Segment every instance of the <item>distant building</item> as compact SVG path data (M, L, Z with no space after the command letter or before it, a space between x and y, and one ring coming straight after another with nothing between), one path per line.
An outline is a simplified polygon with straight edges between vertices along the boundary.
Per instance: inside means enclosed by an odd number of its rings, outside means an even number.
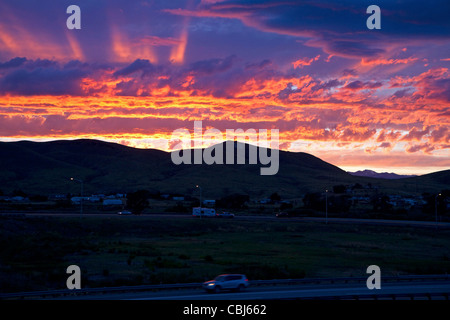
M90 202L95 202L93 203L98 202L102 201L101 200L100 197L96 196L97 195L93 195L89 197L88 196L88 201Z
M30 199L20 196L15 196L10 199L14 202L20 202L27 201Z
M20 196L13 196L15 197L7 196L0 196L0 201L5 202L25 202L29 201L29 198Z
M123 203L121 199L104 199L103 201L103 205L106 206L123 205Z
M61 201L66 200L68 199L67 194L51 194L53 195L49 195L48 200L53 201Z
M82 200L84 202L85 202L89 201L89 197L72 197L71 200L72 203L75 204L80 204Z
M216 201L214 200L203 200L203 205L208 206L215 206Z

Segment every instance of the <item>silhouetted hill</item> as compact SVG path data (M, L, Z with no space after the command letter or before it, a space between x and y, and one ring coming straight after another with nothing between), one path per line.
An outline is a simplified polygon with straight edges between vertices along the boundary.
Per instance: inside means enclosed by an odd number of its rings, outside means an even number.
M354 176L369 177L373 178L390 179L400 179L414 177L417 175L401 175L393 173L385 172L379 173L372 170L366 170L368 169L354 172L347 172L350 174Z
M215 198L234 193L244 193L254 197L266 197L276 191L285 198L302 197L304 193L312 191L322 191L338 184L370 183L386 191L398 190L415 192L438 191L447 187L450 180L450 170L413 178L393 180L374 179L353 176L337 167L307 153L279 151L279 172L275 175L260 176L261 164L248 165L248 145L246 145L246 164L222 165L193 164L189 165L184 164L176 165L172 162L170 153L152 149L137 149L118 144L94 140L81 139L46 142L0 142L0 189L5 193L20 189L29 194L79 193L80 187L76 182L70 181L70 176L84 180L85 194L115 192L130 192L142 189L167 193L196 194L195 185L202 185L204 198ZM235 142L235 149L243 145ZM226 147L224 153L226 157Z

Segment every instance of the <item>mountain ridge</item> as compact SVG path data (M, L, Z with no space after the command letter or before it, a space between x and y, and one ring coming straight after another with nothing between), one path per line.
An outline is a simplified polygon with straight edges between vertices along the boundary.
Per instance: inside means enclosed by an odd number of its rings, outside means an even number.
M350 174L355 176L368 177L384 179L399 179L406 178L415 177L418 175L402 175L391 172L376 172L372 170L366 169L365 170L361 170L354 172L346 171Z
M326 189L331 189L334 185L359 183L377 185L382 190L400 190L419 192L442 190L450 177L450 170L428 175L404 179L388 180L353 176L338 167L308 153L298 152L279 151L279 172L272 176L260 176L261 164L248 164L248 144L243 144L246 149L246 164L225 165L213 164L185 164L175 165L171 159L171 153L155 149L139 149L115 143L89 139L76 140L60 140L45 142L22 141L14 142L0 142L0 189L5 193L20 189L27 193L55 194L79 192L79 186L69 179L72 177L84 180L85 193L130 192L140 189L166 193L191 194L195 191L195 185L201 185L206 197L219 197L233 193L243 193L258 198L267 197L275 191L286 198L298 198L309 192L321 192Z

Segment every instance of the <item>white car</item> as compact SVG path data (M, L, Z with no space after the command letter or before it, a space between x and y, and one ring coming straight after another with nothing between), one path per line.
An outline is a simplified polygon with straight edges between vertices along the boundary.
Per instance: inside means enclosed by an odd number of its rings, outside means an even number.
M213 292L217 293L223 290L227 290L242 291L249 286L249 282L246 276L242 274L223 274L218 276L213 280L208 281L203 283L202 287L208 292Z
M118 212L118 215L132 215L132 212L130 211L125 211L127 210Z

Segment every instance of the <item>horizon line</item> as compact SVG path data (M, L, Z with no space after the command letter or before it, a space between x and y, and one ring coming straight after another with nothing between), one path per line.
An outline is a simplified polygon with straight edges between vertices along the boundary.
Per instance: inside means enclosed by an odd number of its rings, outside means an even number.
M399 173L391 170L398 167L374 167L347 165L337 165L321 158L309 152L286 150L278 148L278 150L286 153L299 154L301 153L311 155L344 171L350 174L359 171L369 170L378 174L387 173L392 173L397 175L420 176L450 170L450 168L445 168L441 170L422 172L423 173L413 172L405 172ZM80 141L97 141L103 143L113 144L134 149L143 150L155 150L170 153L174 151L179 151L184 149L167 150L153 147L139 147L128 145L115 141L110 141L97 138L59 138L51 139L45 138L43 139L37 138L37 140L33 139L11 139L3 140L6 138L0 138L0 143L16 143L20 142L41 143ZM202 150L221 144L224 144L230 142L254 146L258 148L262 148L273 149L269 147L262 147L249 143L245 138L245 142L237 140L227 140L205 147L201 147ZM194 150L199 148L192 147L188 150ZM422 168L420 167L409 167L412 168ZM405 168L404 166L397 168Z

